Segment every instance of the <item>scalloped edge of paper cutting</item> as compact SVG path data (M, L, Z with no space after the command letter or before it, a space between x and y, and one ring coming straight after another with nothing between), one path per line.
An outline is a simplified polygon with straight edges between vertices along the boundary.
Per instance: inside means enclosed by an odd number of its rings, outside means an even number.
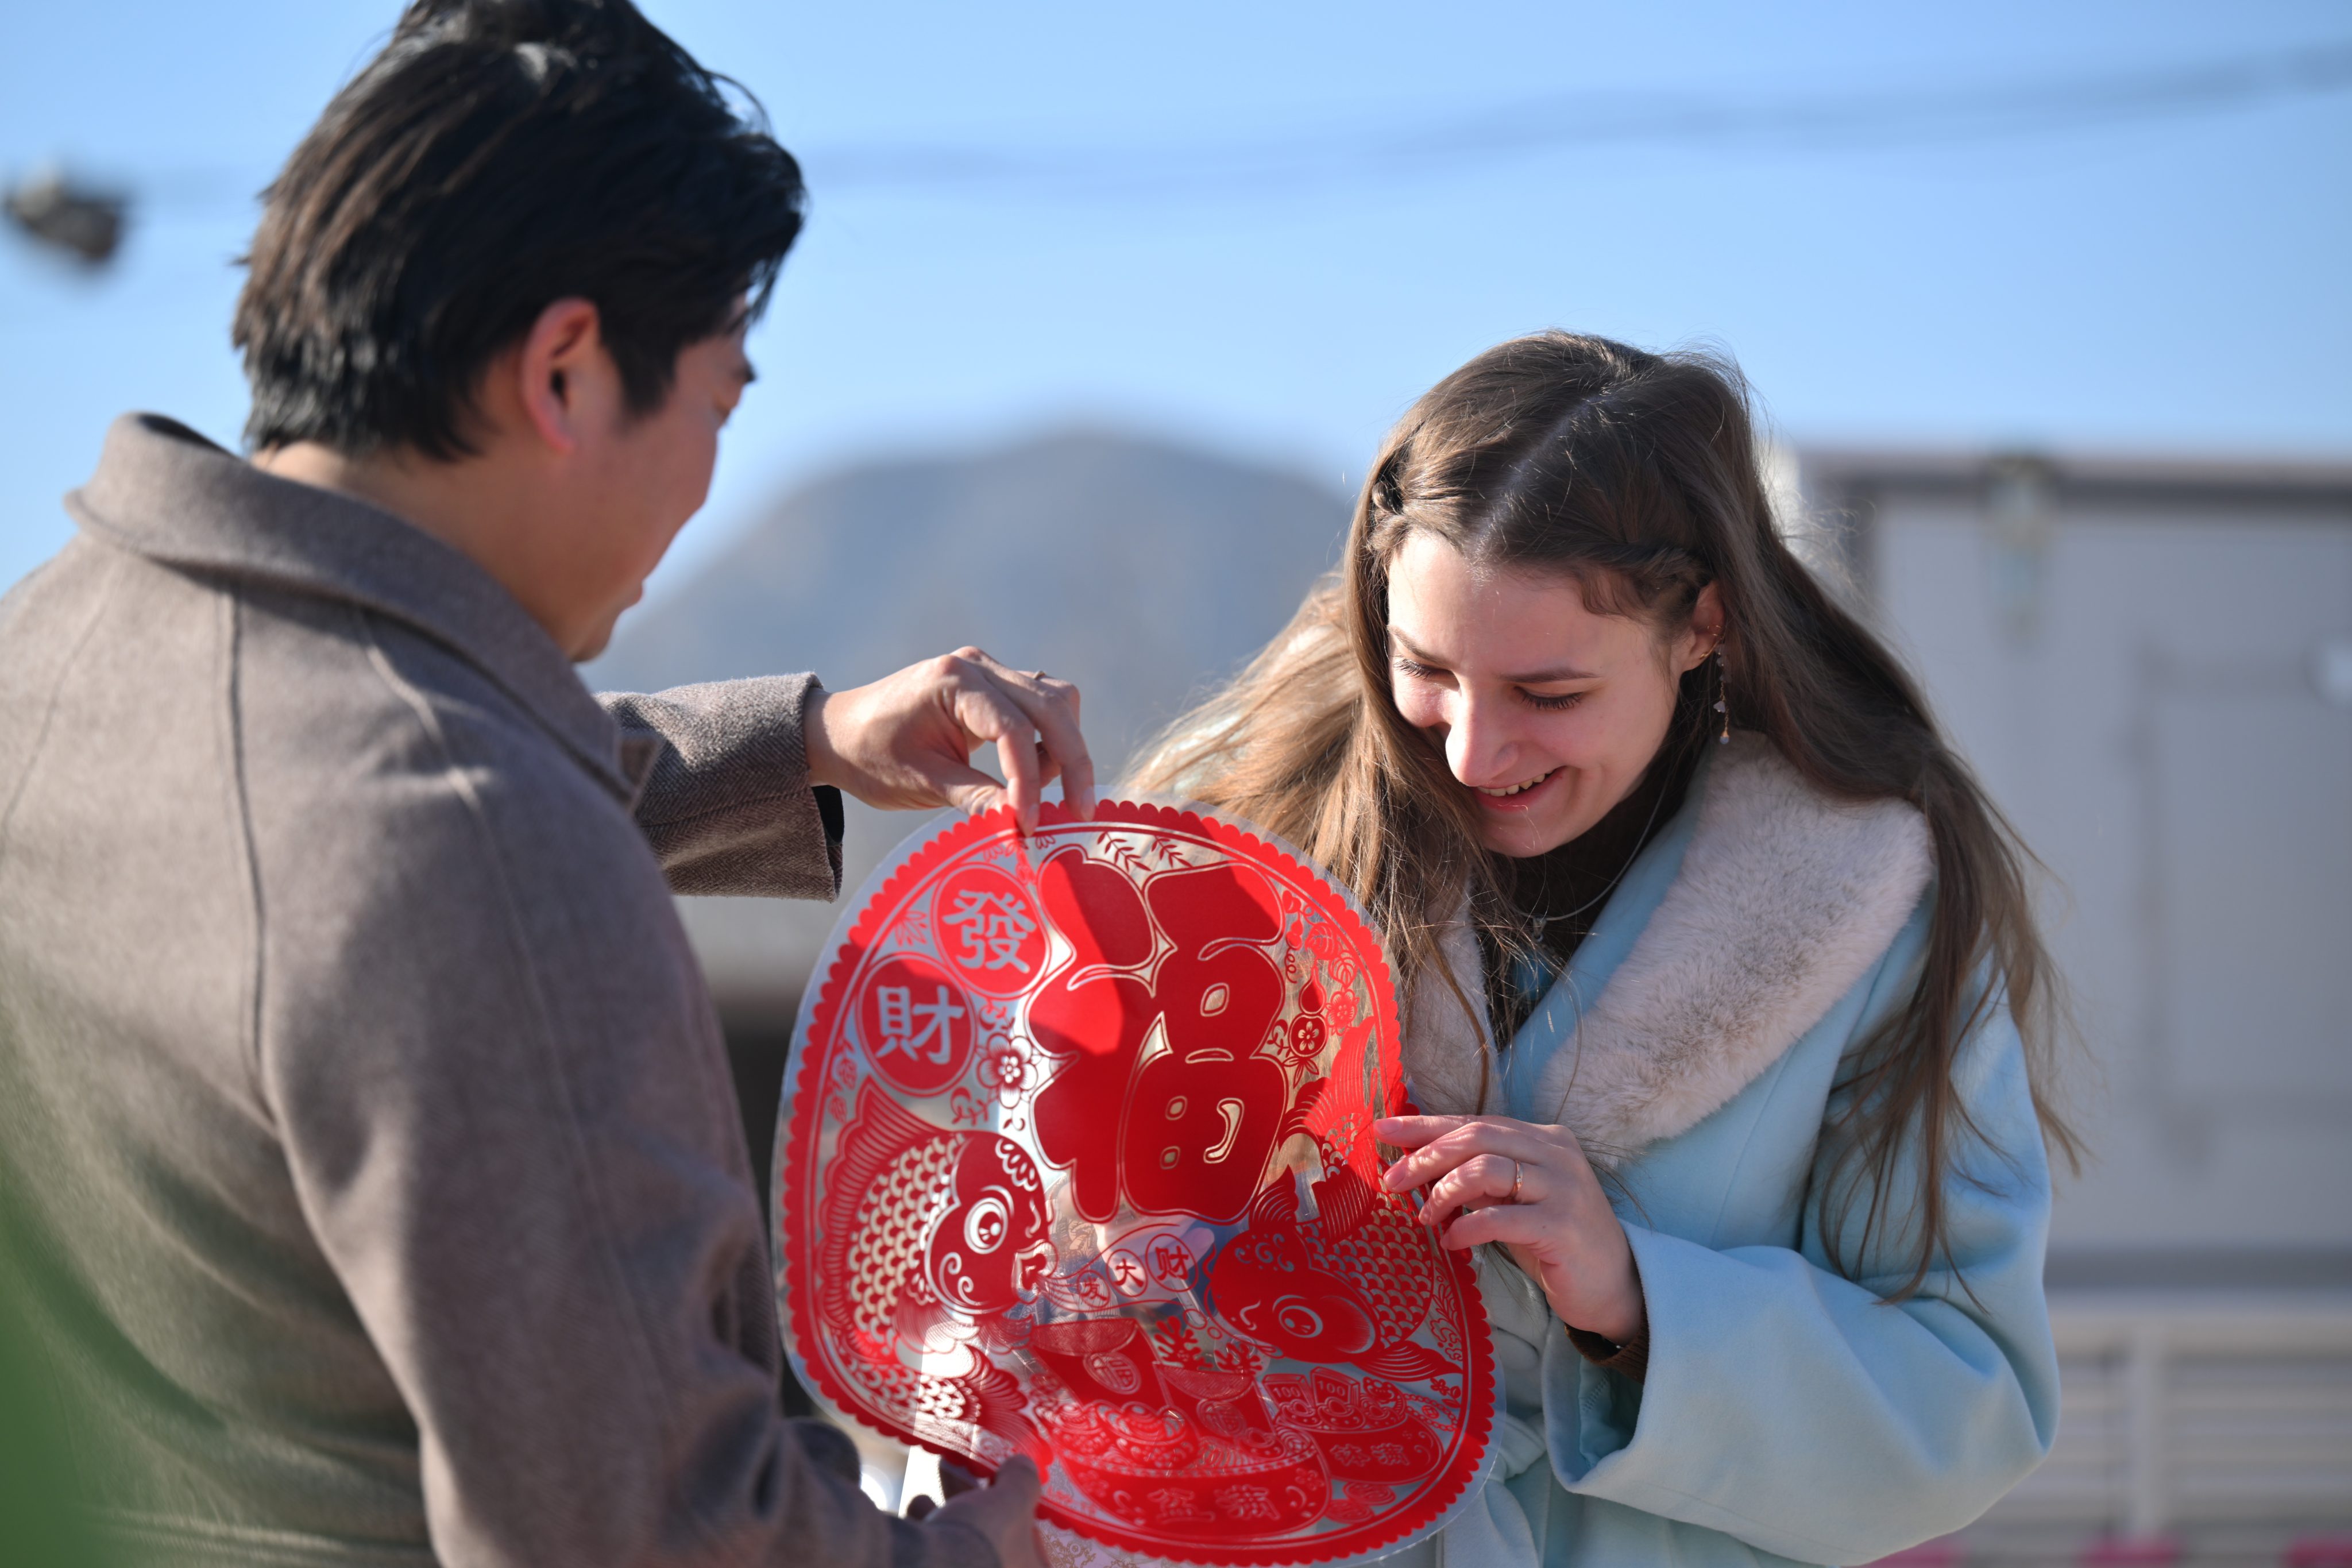
M791 1152L814 1145L824 1092L821 1068L827 1057L806 1048L813 1037L830 1034L857 960L901 900L940 864L975 845L1019 832L1011 807L971 816L944 812L906 839L866 881L824 946L799 1011L779 1107L771 1186L780 1335L783 1349L803 1386L829 1412L888 1438L984 1473L986 1464L875 1415L838 1382L824 1359L803 1354L798 1300L814 1300L814 1234L798 1252L787 1245L809 1193L810 1171ZM1239 1543L1222 1549L1175 1547L1135 1539L1118 1528L1043 1498L1040 1517L1108 1548L1212 1568L1281 1568L1366 1560L1396 1552L1442 1529L1471 1499L1488 1469L1502 1392L1491 1333L1471 1254L1440 1248L1466 1330L1464 1418L1476 1427L1413 1511L1421 1517L1391 1531L1351 1526L1326 1532L1331 1547L1317 1551L1308 1541ZM1403 1021L1384 946L1351 894L1280 839L1192 809L1145 802L1107 801L1083 819L1054 801L1040 805L1040 826L1129 826L1177 829L1241 853L1242 858L1320 887L1375 964L1367 971L1400 1036ZM1401 1084L1403 1113L1417 1113L1408 1089Z

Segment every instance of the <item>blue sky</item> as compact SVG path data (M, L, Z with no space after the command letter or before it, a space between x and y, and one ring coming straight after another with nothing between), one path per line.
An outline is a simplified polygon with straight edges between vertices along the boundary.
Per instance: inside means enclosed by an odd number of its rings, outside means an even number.
M1410 162L1385 152L1426 131L1529 100L1584 124L1644 123L1670 106L1934 101L1940 93L2124 76L2352 38L2352 9L2337 4L1674 5L828 5L651 0L655 19L759 95L811 175L813 220L753 348L763 374L731 430L710 507L663 574L672 583L779 487L850 458L986 441L1073 420L1155 429L1349 483L1384 426L1431 381L1494 339L1548 324L1605 331L1653 347L1704 341L1739 358L1781 431L1795 439L2352 457L2352 91L2284 96L2228 110L1988 137L1843 136L1818 147L1735 135L1675 143L1627 140ZM0 172L57 155L152 197L120 266L86 279L16 242L0 243L0 584L16 579L66 537L58 495L85 478L113 414L155 407L234 442L245 399L226 330L255 189L393 19L391 5L247 0L232 8L90 0L16 10L0 64ZM1145 162L1302 139L1346 152L1298 174L1113 193L1066 181L889 185L873 178L877 153L914 146Z

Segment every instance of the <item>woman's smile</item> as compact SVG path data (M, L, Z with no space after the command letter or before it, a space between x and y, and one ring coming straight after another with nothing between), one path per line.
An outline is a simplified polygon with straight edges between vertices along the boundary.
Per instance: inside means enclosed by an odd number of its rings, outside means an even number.
M1565 772L1564 766L1556 766L1543 773L1514 784L1499 787L1470 786L1483 806L1498 811L1527 811L1542 803L1536 797Z

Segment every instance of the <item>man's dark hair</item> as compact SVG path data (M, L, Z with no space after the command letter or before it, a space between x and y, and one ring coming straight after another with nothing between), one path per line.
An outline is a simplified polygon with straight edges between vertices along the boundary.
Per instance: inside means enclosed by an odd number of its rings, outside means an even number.
M256 449L310 440L353 456L404 447L444 460L467 454L472 395L493 358L522 339L547 304L570 296L593 300L633 411L646 414L667 398L680 350L730 327L739 296L759 309L801 226L804 194L798 164L768 133L757 104L707 70L625 0L415 0L382 52L336 96L268 192L233 329L253 394L246 439Z

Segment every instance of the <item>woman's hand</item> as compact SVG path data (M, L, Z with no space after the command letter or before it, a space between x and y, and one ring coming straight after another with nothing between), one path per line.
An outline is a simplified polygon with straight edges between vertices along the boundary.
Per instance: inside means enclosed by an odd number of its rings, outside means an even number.
M1567 1129L1494 1117L1415 1116L1382 1119L1373 1125L1376 1138L1408 1150L1386 1173L1383 1186L1391 1193L1429 1186L1419 1217L1423 1224L1443 1227L1442 1244L1455 1248L1500 1242L1542 1290L1563 1323L1622 1344L1637 1337L1646 1324L1644 1300L1627 1237L1576 1139Z

